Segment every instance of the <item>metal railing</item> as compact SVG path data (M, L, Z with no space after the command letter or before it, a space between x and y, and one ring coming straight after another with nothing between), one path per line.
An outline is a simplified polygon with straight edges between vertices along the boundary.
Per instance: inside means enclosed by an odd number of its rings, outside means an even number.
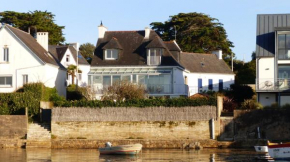
M256 79L256 90L261 91L281 91L290 90L290 79L280 78L265 78L261 79Z

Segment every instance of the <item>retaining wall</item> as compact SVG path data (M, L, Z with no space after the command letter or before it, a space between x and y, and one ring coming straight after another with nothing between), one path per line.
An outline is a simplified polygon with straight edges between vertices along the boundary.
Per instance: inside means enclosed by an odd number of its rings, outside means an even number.
M25 137L25 136L27 133L27 117L24 115L0 115L0 139L19 139Z

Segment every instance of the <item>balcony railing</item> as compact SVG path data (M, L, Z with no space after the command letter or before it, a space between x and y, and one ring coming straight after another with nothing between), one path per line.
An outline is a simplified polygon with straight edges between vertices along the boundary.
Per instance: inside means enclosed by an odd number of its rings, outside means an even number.
M146 90L148 94L154 95L161 94L166 94L183 95L187 95L188 93L188 86L184 84L150 84L146 84L148 85L144 85ZM104 92L108 87L109 86L104 86L100 84L95 84L94 86L94 90L96 93L97 94L103 94Z
M259 91L281 91L290 90L290 79L279 78L273 79L275 78L265 78L261 79L256 79L256 90Z

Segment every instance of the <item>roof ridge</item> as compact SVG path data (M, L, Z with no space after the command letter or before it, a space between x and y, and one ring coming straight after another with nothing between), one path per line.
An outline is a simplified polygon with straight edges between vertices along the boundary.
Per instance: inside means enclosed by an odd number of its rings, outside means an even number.
M188 52L182 52L180 53L191 54L195 54L208 55L213 55L215 54L207 53L202 53Z
M20 31L21 32L26 33L24 34L28 34L31 35L29 33L22 30L18 28L12 26L8 24L6 24L4 25L15 29Z
M105 31L108 32L134 32L145 31L143 30L130 30L126 31Z

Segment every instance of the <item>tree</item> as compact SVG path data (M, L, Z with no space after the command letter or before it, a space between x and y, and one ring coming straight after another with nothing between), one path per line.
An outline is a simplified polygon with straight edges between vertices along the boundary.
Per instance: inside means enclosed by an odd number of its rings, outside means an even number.
M89 63L90 63L94 54L95 46L93 44L89 43L84 43L86 44L82 44L79 49L81 53Z
M236 70L236 78L235 82L238 84L255 84L256 74L256 62L257 61L253 60L249 62L244 64L237 72Z
M182 50L187 52L206 53L219 49L223 51L225 57L231 57L231 51L230 47L234 47L232 42L227 39L227 35L225 30L220 22L215 18L211 18L210 16L200 13L192 12L194 13L179 13L178 15L170 16L170 20L163 22L165 23L159 22L154 22L150 24L153 29L160 35L162 39L167 41L175 39L175 30L176 32L176 40Z
M22 13L11 11L5 11L0 13L0 22L8 24L20 29L26 32L28 32L28 31L30 27L30 33L33 37L37 32L48 32L49 34L49 44L53 45L57 44L61 44L66 40L63 36L62 30L66 27L62 26L58 26L58 25L54 23L54 15L50 12L44 11L44 12L36 10L37 11L32 12Z
M72 84L74 84L74 79L76 75L75 73L77 68L77 66L73 65L69 65L67 69L67 73L72 76ZM82 71L78 69L78 73L82 73Z

